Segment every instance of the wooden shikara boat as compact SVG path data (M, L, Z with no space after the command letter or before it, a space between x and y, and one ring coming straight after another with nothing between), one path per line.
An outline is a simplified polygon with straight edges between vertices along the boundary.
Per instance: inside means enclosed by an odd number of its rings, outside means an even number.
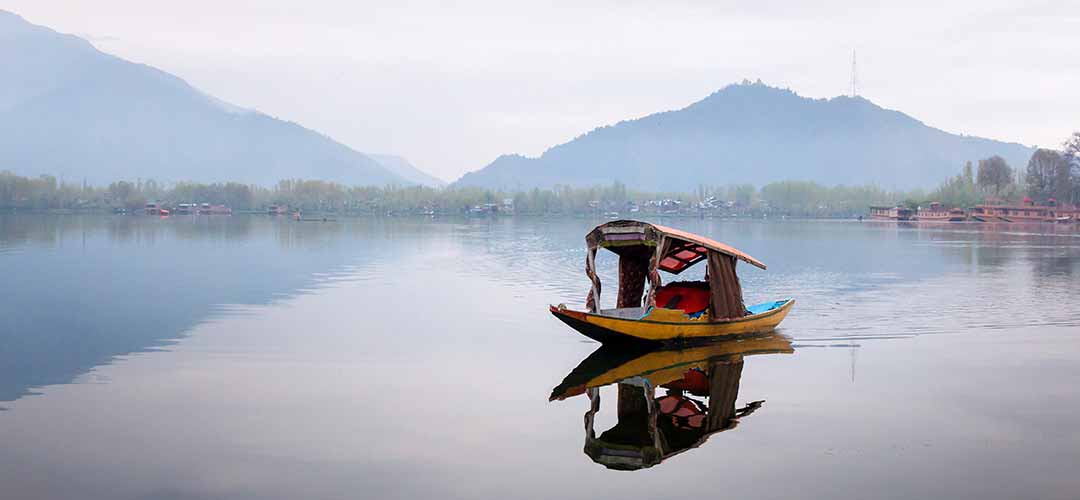
M584 335L603 343L636 342L686 343L733 335L769 332L778 326L793 306L794 299L783 299L745 307L735 267L738 259L765 270L765 264L736 249L708 238L664 226L622 219L597 226L586 237L587 246L586 273L592 283L585 311L570 310L564 305L550 306L550 313ZM601 284L595 272L595 256L599 248L605 248L619 255L619 287L616 308L602 310L598 308ZM701 282L676 282L661 287L659 271L677 274L702 261L707 261L706 280Z
M603 345L584 360L552 390L549 401L563 400L586 394L590 404L585 416L585 454L598 464L617 470L636 470L655 466L677 455L701 446L713 435L736 428L740 422L764 405L764 400L750 401L740 408L736 405L745 356L794 352L790 340L776 333L726 340L686 349L653 349ZM594 428L595 418L600 409L600 387L616 385L615 400L617 422L611 429L601 432Z

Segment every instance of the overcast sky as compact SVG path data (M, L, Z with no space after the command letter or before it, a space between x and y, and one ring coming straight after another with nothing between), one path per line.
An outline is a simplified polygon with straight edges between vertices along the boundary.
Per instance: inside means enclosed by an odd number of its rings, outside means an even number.
M885 107L901 110L929 124L949 131L1056 148L1080 123L1080 1L910 0L887 5L861 0L826 2L763 0L748 2L707 1L539 2L441 2L314 0L184 0L0 0L0 6L38 24L86 37L104 51L174 73L214 96L319 130L360 151L399 154L437 176L451 181L507 152L534 155L598 126L687 105L732 82L753 78L812 97L829 97L848 92L853 48L857 50L859 94Z

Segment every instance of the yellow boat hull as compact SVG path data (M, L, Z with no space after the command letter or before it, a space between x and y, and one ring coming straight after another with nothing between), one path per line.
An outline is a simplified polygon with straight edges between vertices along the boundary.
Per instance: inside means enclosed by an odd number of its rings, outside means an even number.
M764 312L732 320L718 321L709 321L705 318L692 319L678 310L655 308L641 319L631 319L571 310L561 306L551 306L550 310L553 315L582 334L603 343L634 342L688 343L726 336L766 333L774 330L787 315L794 304L794 299L786 299L779 306Z
M549 400L561 400L584 394L586 389L602 387L636 377L648 380L651 386L656 387L683 378L687 371L693 368L705 370L711 359L741 359L745 356L782 353L789 354L794 352L790 339L776 332L767 334L740 336L707 343L703 345L672 350L647 346L640 349L617 345L603 345L584 360L553 390Z

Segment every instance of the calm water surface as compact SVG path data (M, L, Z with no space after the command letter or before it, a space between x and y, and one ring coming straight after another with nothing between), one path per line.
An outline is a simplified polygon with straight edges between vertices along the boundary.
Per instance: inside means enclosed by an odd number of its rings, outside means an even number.
M1060 226L910 225L859 222L670 220L666 223L730 243L770 265L768 271L739 265L748 304L791 296L799 301L775 340L785 348L698 356L713 391L698 398L710 419L702 428L662 418L657 432L617 400L673 365L651 353L595 352L599 347L549 316L546 304L582 305L585 294L583 235L600 220L473 220L348 219L327 223L299 223L263 217L8 216L0 216L0 499L640 498L711 497L781 498L1079 498L1080 480L1080 228ZM660 437L671 455L641 471L614 471L585 444ZM637 376L633 362L654 372L599 389L599 412L580 394L549 402L549 395L610 371ZM600 257L606 304L614 303L615 256ZM587 441L586 414L595 431Z

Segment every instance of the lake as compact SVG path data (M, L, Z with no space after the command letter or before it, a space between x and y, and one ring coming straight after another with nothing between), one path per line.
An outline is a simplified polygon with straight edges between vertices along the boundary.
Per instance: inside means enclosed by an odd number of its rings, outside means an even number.
M729 409L704 435L693 419L662 421L663 459L631 471L608 467L630 453L614 445L601 454L595 443L659 438L619 402L631 384L598 388L599 411L593 413L586 394L548 402L556 388L634 363L656 370L669 366L653 353L594 353L600 347L550 316L547 304L583 305L588 286L583 236L601 219L467 219L345 218L335 222L299 222L265 216L197 217L0 215L0 499L47 499L670 498L674 497L1076 499L1080 493L1080 272L1080 228L1073 226L665 219L664 223L728 243L769 264L768 271L738 266L747 304L792 296L798 300L770 349L709 357L727 393L713 408ZM614 302L616 257L609 253L598 258L607 307Z

